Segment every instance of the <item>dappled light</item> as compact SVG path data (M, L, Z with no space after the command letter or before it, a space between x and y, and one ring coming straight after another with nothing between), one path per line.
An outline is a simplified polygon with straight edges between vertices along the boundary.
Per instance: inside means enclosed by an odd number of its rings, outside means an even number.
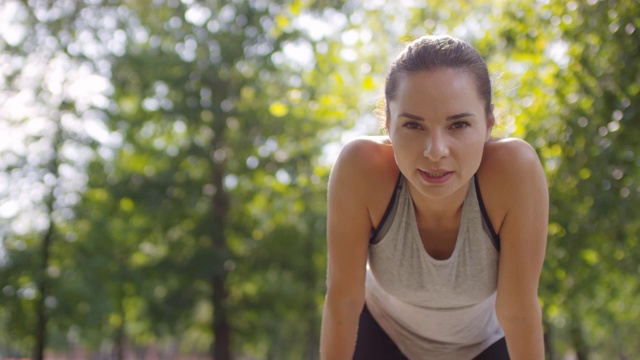
M548 180L551 198L547 254L539 287L548 359L640 358L637 334L640 321L640 142L640 20L640 5L633 1L448 1L264 0L25 1L7 0L0 3L0 358L72 358L74 353L93 358L250 359L318 359L320 323L326 276L326 191L330 170L343 144L359 136L384 134L374 110L380 103L388 64L407 41L428 33L447 33L465 39L482 53L493 78L496 122L493 136L524 138L539 154Z

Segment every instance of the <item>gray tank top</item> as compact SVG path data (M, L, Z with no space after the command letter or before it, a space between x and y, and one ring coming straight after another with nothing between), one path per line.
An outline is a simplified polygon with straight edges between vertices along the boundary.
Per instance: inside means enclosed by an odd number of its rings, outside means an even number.
M453 254L446 260L437 260L430 256L424 248L418 230L413 203L405 179L401 174L393 198L377 231L372 236L367 269L366 300L367 306L376 320L409 359L472 359L504 335L496 317L495 308L499 247L498 239L486 216L475 178L470 182L463 206L459 231Z

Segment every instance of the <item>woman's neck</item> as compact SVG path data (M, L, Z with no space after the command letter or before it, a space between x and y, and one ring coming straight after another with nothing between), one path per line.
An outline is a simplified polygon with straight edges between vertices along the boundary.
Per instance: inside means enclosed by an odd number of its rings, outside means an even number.
M416 218L420 224L422 222L446 224L452 223L457 223L461 215L462 209L468 190L468 185L462 187L449 196L440 199L430 198L420 193L419 191L409 184L409 189L416 214Z

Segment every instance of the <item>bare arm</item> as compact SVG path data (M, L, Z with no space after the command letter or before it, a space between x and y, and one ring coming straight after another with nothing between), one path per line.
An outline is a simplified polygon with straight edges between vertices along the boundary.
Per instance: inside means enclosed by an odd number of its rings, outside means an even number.
M322 322L321 343L321 358L327 360L352 359L355 346L359 316L364 306L366 266L369 235L371 223L366 201L369 194L367 175L371 164L367 164L367 158L371 159L372 154L368 148L374 145L356 141L349 144L343 150L331 173L328 192L328 228L327 232L328 252L327 290Z
M538 285L544 259L547 235L549 200L545 175L536 153L530 146L522 141L512 141L501 151L508 154L507 166L501 166L501 191L495 192L506 210L500 229L501 247L496 308L498 319L504 331L509 352L511 358L516 360L525 359L544 359L544 347L541 310L538 298Z

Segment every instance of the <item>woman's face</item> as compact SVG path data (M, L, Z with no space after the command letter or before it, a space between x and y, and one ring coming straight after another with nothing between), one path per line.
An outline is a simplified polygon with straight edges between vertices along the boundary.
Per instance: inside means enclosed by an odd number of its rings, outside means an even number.
M387 127L394 150L396 161L400 170L416 190L430 198L443 198L452 194L458 190L465 191L469 181L479 168L482 157L485 142L489 140L494 120L492 114L488 119L485 113L485 105L478 92L473 76L464 70L445 68L431 71L410 73L401 76L395 98L389 102L389 116Z

